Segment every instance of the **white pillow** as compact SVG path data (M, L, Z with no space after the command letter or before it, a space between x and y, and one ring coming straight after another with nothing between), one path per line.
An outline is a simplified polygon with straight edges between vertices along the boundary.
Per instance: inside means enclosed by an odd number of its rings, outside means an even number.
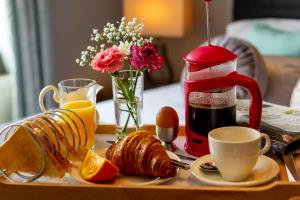
M293 91L291 98L290 106L293 107L295 107L300 108L300 78L299 78L297 83Z
M245 36L251 26L255 23L260 22L264 23L269 26L280 30L289 31L293 32L294 31L300 31L300 20L294 19L283 19L269 18L265 18L263 19L254 19L240 20L229 23L226 28L226 34L227 36L236 37L242 39L246 39Z

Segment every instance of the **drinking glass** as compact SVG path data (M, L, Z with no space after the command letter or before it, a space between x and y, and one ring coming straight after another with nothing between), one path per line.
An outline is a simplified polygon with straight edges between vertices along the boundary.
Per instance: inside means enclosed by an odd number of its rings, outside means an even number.
M118 76L112 76L113 96L115 109L116 131L116 135L118 139L125 137L129 133L133 131L141 129L143 125L142 120L143 96L144 86L144 82L143 73L133 70L123 70L119 72Z

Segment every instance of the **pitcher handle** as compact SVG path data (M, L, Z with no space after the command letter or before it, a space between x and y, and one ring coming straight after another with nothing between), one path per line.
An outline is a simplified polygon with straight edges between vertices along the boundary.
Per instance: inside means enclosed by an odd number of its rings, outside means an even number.
M251 99L249 111L249 125L251 128L258 129L260 125L261 118L262 112L262 96L260 90L256 81L251 78L241 74L234 72L230 74L229 75L229 79L233 85L238 85L248 89L251 95Z
M96 86L96 94L98 94L104 87L98 84ZM98 110L96 108L96 122L99 123L100 121L100 115ZM98 127L95 127L95 131L97 128Z
M59 103L60 99L59 98L59 94L58 90L55 86L51 85L44 87L41 91L39 97L39 105L42 111L42 112L46 112L48 110L45 107L44 102L44 98L47 92L51 91L52 89L53 91L53 100L57 103Z
M98 84L96 86L96 94L98 94L98 92L102 90L104 87Z

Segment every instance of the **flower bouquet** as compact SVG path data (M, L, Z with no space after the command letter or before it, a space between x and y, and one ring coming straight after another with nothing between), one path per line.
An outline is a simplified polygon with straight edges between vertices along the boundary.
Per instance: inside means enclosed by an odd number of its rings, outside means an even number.
M120 22L114 24L108 22L100 33L97 29L93 29L91 36L92 45L88 46L85 50L81 52L81 57L75 60L81 66L90 66L94 70L101 73L108 73L112 78L114 102L115 103L116 131L118 138L124 137L128 131L127 128L130 126L135 128L136 130L141 129L142 125L141 114L143 103L143 87L144 83L143 78L143 74L145 71L152 72L160 69L164 61L163 57L159 55L156 49L152 43L153 39L152 37L147 38L143 37L141 33L144 26L143 22L137 22L136 17L128 21L123 17Z

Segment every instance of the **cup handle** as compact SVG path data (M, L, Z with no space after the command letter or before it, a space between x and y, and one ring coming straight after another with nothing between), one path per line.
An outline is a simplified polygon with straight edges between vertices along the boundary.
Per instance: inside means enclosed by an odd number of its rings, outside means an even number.
M264 133L261 133L262 138L266 139L265 140L265 145L264 146L260 151L260 155L263 155L264 154L270 149L271 145L271 141L268 135Z
M59 103L60 100L59 97L58 89L54 86L52 85L51 85L44 87L41 91L39 97L39 105L42 111L42 112L46 112L48 110L45 108L44 101L44 97L46 94L48 92L52 90L53 90L53 100L57 103Z
M98 124L100 120L100 115L97 109L96 110L96 123ZM104 87L98 84L97 85L96 89L96 93L97 95L99 91L100 92ZM97 125L95 128L96 131L97 127Z

